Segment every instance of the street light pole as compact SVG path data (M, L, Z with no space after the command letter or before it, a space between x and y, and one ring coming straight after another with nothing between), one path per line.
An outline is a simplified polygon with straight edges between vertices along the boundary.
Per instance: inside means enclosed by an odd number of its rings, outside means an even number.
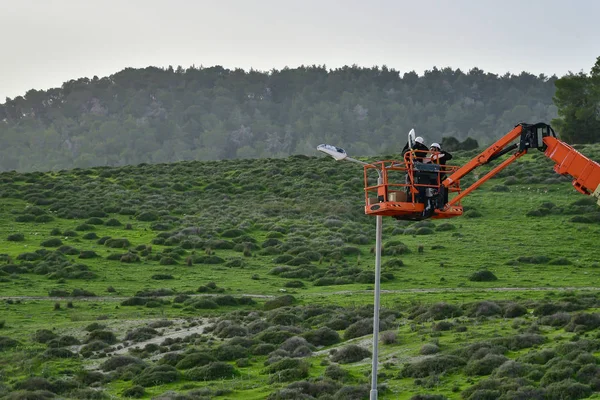
M370 400L377 400L378 395L377 386L378 360L379 328L380 296L380 288L382 241L382 215L376 215L376 246L375 253L376 257L375 264L375 277L374 300L373 327L373 345L371 383ZM344 160L354 162L363 165L373 165L347 156L344 149L330 145L322 144L317 147L318 150L327 154L339 161ZM375 167L378 174L378 185L383 185L383 179L381 171ZM414 136L414 131L410 131L412 132Z
M375 268L374 310L373 325L373 348L372 363L370 400L377 400L378 394L377 388L378 360L379 328L380 296L381 255L382 249L382 215L376 215L376 221ZM378 177L378 185L382 185L383 181L381 176Z

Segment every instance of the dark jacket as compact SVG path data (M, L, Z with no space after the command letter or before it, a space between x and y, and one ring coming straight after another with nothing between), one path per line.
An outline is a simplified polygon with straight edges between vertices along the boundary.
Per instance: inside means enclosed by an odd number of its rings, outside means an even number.
M423 162L423 160L426 156L428 151L428 147L423 144L417 142L413 145L413 149L412 149L415 153L414 161ZM407 142L402 151L403 158L405 154L410 151L410 150L408 142Z
M443 150L431 155L431 161L434 163L442 165L446 165L446 162L452 159L452 155L449 153Z

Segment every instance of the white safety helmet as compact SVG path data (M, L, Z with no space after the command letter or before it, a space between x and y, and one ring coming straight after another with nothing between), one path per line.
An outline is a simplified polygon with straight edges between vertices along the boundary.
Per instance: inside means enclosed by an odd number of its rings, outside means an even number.
M419 136L415 138L415 142L417 143L424 144L424 139L420 136Z
M441 150L441 147L439 143L438 143L435 142L431 144L430 148L438 148L436 149Z

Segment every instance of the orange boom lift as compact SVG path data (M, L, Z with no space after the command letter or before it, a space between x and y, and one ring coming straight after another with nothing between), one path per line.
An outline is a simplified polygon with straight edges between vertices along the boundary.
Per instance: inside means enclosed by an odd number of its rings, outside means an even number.
M440 165L428 161L435 159L437 153L429 152L423 162L417 161L414 152L407 152L403 160L380 161L364 165L365 199L365 213L371 215L392 216L402 220L411 220L451 218L462 215L463 209L460 200L513 162L527 153L529 149L538 149L555 162L554 170L559 174L573 176L573 186L581 193L595 196L600 206L600 164L589 159L567 144L558 139L552 127L544 123L530 124L521 123L508 133L462 167ZM478 167L487 164L512 151L510 157L503 161L463 191L460 186L460 179ZM379 177L377 182L373 181L372 169L376 169ZM454 197L446 203L447 193L455 193Z

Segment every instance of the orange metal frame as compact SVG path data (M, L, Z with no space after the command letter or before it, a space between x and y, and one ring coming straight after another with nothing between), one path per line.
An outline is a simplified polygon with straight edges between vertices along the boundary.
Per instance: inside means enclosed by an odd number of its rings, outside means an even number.
M372 215L392 216L402 219L423 219L424 204L418 202L416 197L420 190L428 188L441 189L441 176L455 172L459 168L452 166L440 166L436 184L421 184L416 182L414 164L414 154L408 152L403 160L388 160L375 162L364 166L365 198L365 213ZM435 210L431 218L434 219L449 218L462 215L462 206L455 205L441 210ZM369 184L369 178L372 182L376 176L371 172L376 169L382 178L382 184ZM402 178L404 182L390 183L390 174L395 174ZM454 192L460 192L459 182L455 182L448 190ZM392 195L397 195L398 199L393 199ZM435 154L431 152L427 154Z
M417 201L416 197L423 189L432 188L439 190L442 186L450 192L458 194L441 208L434 210L431 219L449 218L462 215L463 209L459 201L526 153L533 143L543 150L545 155L556 163L554 170L561 175L569 175L573 177L573 186L581 193L597 197L600 206L600 164L586 157L570 146L550 134L554 134L549 125L543 124L530 125L520 124L462 167L441 166L437 174L437 184L421 184L416 182L414 153L409 152L405 155L405 159L400 161L380 161L364 166L365 195L365 213L372 215L394 216L399 219L423 219L424 204ZM520 147L515 144L507 148L509 144L519 138L522 140L521 147L509 157L463 191L460 187L460 181L466 174L515 148ZM396 172L405 179L404 183L389 183L390 172ZM531 134L536 134L533 130L539 128L544 130L543 142L526 142L536 140ZM368 175L374 168L381 177L381 182L376 185L369 184L369 180L374 178L373 174ZM441 182L439 177L450 175ZM394 192L400 200L391 197ZM527 138L523 146L523 137ZM428 156L436 153L428 152Z

